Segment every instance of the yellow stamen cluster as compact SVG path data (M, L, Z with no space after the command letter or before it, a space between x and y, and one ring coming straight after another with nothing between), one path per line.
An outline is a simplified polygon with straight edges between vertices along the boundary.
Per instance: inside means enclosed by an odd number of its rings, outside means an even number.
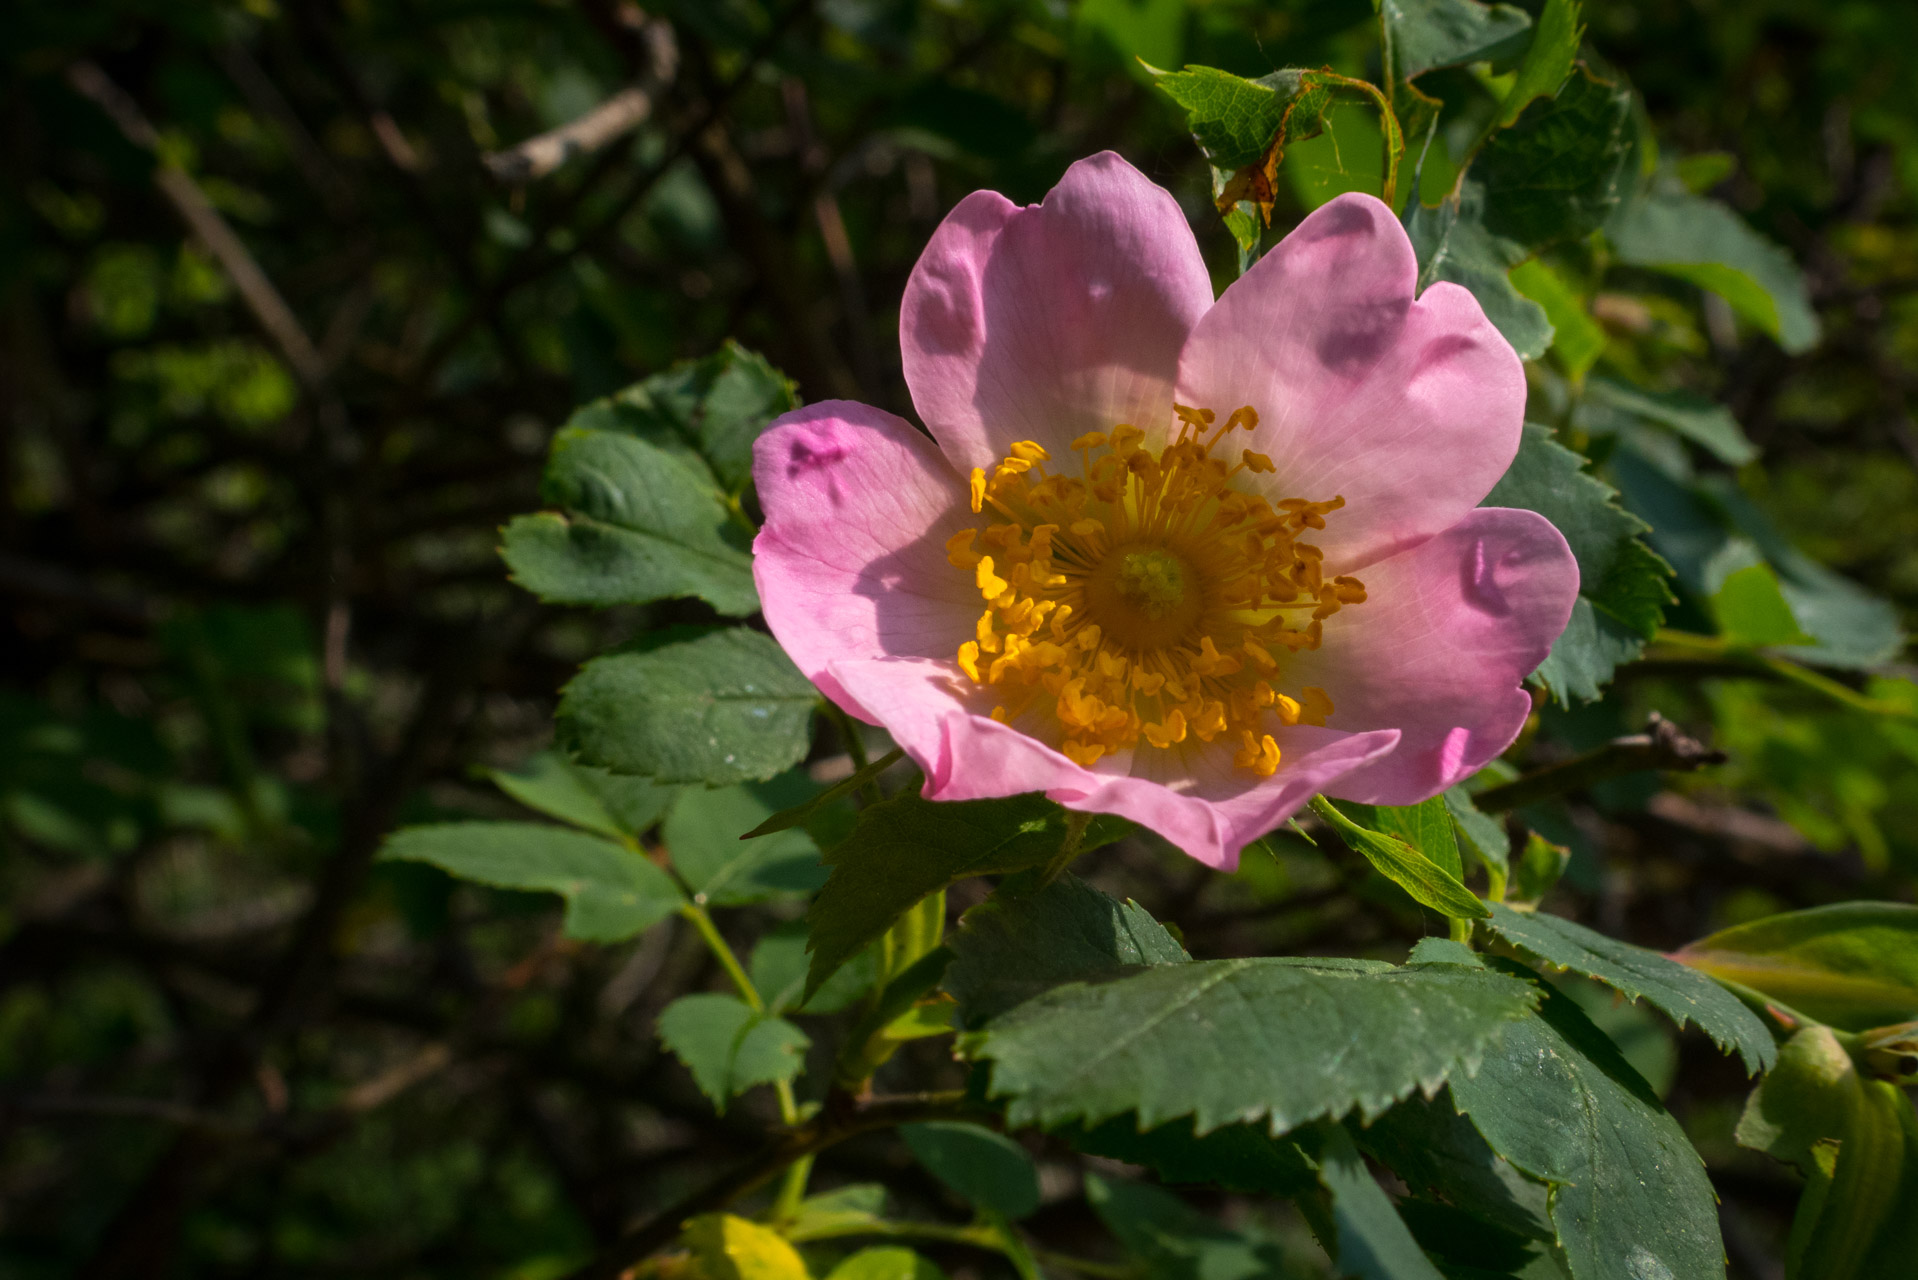
M1179 434L1156 452L1144 447L1145 433L1130 424L1082 436L1070 445L1079 458L1078 476L1046 470L1051 456L1035 442L1019 441L990 474L975 468L970 477L971 510L989 517L983 528L966 528L946 543L949 562L971 575L987 606L956 656L967 677L1002 694L993 716L1059 743L1067 756L1085 766L1142 742L1164 750L1191 739L1234 743L1236 764L1264 777L1277 771L1281 753L1267 725L1323 724L1335 708L1323 689L1306 687L1294 698L1274 688L1285 654L1319 647L1325 618L1366 598L1363 583L1351 577L1324 578L1320 549L1300 539L1344 503L1286 498L1276 503L1233 486L1240 472L1272 473L1272 460L1247 448L1230 462L1220 444L1233 429L1256 429L1259 416L1247 405L1216 426L1213 411L1178 406Z

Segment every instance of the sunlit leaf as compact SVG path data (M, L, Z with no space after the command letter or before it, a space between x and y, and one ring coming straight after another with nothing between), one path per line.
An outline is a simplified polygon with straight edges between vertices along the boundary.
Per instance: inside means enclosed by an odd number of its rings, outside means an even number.
M380 854L383 859L427 862L460 878L507 889L558 893L567 901L563 928L568 937L604 942L618 941L645 930L675 912L685 900L670 878L637 851L604 839L562 827L532 823L462 822L401 828L389 836Z
M1694 1023L1722 1049L1738 1054L1749 1074L1768 1068L1777 1054L1773 1038L1762 1022L1728 991L1704 975L1655 952L1613 939L1569 920L1541 912L1520 912L1496 903L1485 927L1533 960L1599 980L1632 1000L1643 998L1680 1024Z
M793 1079L800 1072L809 1038L799 1028L775 1015L758 1012L736 996L716 993L698 993L680 997L660 1013L657 1025L660 1041L687 1066L699 1088L722 1113L731 1098L755 1086Z
M711 785L768 779L802 760L810 744L810 723L819 694L770 637L750 630L729 629L669 642L641 652L614 653L589 662L563 692L559 713L563 732L587 763L622 773L647 775L661 782L701 782Z
M1918 1018L1918 907L1903 903L1851 902L1781 914L1727 929L1683 947L1674 958L1695 968L1769 996L1810 1017L1853 1032Z

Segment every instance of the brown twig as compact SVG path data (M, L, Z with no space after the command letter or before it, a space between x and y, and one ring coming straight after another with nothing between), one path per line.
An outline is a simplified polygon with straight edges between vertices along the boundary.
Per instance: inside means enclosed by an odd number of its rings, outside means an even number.
M672 29L666 22L655 20L644 23L638 34L646 49L646 66L637 82L618 92L574 120L508 148L483 154L481 161L498 182L520 185L548 176L572 158L599 150L648 119L661 90L673 80L677 70L678 52Z
M153 181L187 225L219 263L268 337L273 341L303 386L314 392L325 379L325 363L311 339L257 261L190 175L164 153L159 135L137 105L93 63L82 59L69 65L66 76L73 89L99 106L131 143L159 158Z
M1726 761L1726 755L1697 741L1662 716L1652 713L1645 733L1621 737L1573 758L1477 793L1472 799L1483 812L1507 812L1563 793L1581 790L1608 779L1632 773L1660 770L1689 771Z

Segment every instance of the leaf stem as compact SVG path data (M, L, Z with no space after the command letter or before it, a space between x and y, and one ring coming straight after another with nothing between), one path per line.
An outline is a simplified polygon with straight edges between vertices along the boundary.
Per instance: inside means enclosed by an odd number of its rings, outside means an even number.
M1043 888L1057 878L1078 855L1087 829L1094 815L1090 813L1068 809L1064 835L1059 849L1044 867L1036 887Z
M719 932L708 911L698 902L688 901L680 906L680 914L690 922L724 970L744 1001L754 1013L763 1016L768 1014L764 1000L730 946ZM789 1080L775 1080L773 1084L783 1125L789 1128L798 1124L800 1119L798 1104ZM802 1177L799 1190L803 1195L804 1182Z
M755 1158L664 1209L611 1245L596 1259L572 1273L566 1280L613 1280L673 1240L687 1218L723 1209L771 1180L796 1161L815 1154L859 1133L923 1121L960 1119L989 1122L991 1117L968 1099L962 1089L947 1092L865 1099L827 1110L775 1136Z
M1669 647L1749 665L1755 674L1767 673L1820 694L1850 708L1871 714L1903 719L1918 719L1918 713L1898 704L1873 698L1791 660L1757 650L1735 647L1719 637L1661 628L1654 637L1655 642Z
M730 947L719 932L710 915L701 904L688 902L681 905L679 913L692 924L735 986L741 997L756 1014L766 1012L763 999Z

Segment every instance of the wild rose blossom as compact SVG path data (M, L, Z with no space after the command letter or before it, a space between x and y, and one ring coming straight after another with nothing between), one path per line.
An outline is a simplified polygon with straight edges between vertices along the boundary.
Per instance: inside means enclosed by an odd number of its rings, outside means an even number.
M1279 824L1315 794L1392 806L1421 802L1475 771L1511 744L1531 709L1522 684L1566 624L1579 585L1576 565L1560 532L1532 511L1476 507L1516 455L1526 394L1520 361L1465 289L1439 282L1417 297L1414 251L1388 207L1368 196L1343 195L1313 213L1215 302L1197 243L1173 198L1111 152L1075 164L1041 205L1019 208L991 191L966 197L937 229L905 289L900 329L906 381L931 439L889 412L829 400L782 417L756 443L755 478L765 517L754 570L769 626L800 668L847 713L885 728L924 771L926 798L965 800L1037 791L1074 810L1120 814L1151 828L1206 864L1231 869L1243 845Z

